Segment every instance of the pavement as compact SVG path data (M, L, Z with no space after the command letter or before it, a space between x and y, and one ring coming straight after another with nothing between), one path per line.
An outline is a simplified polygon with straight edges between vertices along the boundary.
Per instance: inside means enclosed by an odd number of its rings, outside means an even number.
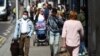
M50 50L49 46L42 46L36 47L38 46L33 46L33 44L34 34L30 41L30 47L29 56L52 56L50 54ZM11 34L5 43L0 49L0 56L11 56L10 47L11 41L13 34Z
M14 28L15 24L14 24L9 21L10 22L0 22L0 25L3 25L1 26L0 27L0 31L1 30L0 33L0 56L11 56L10 48L11 42L13 36ZM29 56L50 56L50 50L49 46L42 46L36 47L38 46L33 46L33 44L34 34L33 37L31 39L30 43L30 47ZM6 25L8 26L5 26ZM1 28L2 28L3 29L1 29Z
M12 25L6 27L7 29L4 31L3 35L2 33L0 33L0 56L11 56L11 52L10 52L10 44L11 44L11 41L13 36L14 26L15 24L12 24ZM31 41L30 41L30 51L29 51L29 56L52 56L50 55L50 46L39 46L37 47L37 46L33 46L34 34L33 37L31 38ZM1 29L1 26L0 26L0 30L3 30L3 29ZM7 22L7 24L10 22ZM88 56L88 55L85 55L85 56ZM1 23L1 22L0 22ZM5 26L4 26L5 27ZM84 55L83 55L84 56Z
M13 32L14 32L14 26L15 24L12 24L10 21L9 22L0 22L0 25L2 25L2 26L0 26L0 30L2 30L2 32L0 31L0 56L11 56L11 52L10 52L10 45L11 45L11 41L13 36ZM30 41L30 51L29 51L29 56L52 56L50 55L50 47L49 46L39 46L38 48L37 46L33 46L33 39L34 39L34 34L33 37L31 38L31 41ZM10 22L12 25L8 25ZM7 25L6 27L5 25ZM3 27L3 28L2 27ZM2 29L1 29L2 28Z

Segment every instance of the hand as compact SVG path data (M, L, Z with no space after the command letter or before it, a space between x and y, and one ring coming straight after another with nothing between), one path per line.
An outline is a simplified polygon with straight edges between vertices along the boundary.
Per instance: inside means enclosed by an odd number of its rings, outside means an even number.
M12 41L17 41L17 38L12 38Z
M65 38L62 38L61 43L62 44L61 47L64 48L66 47L66 42Z
M13 38L12 41L12 43L17 42L19 40L17 38Z

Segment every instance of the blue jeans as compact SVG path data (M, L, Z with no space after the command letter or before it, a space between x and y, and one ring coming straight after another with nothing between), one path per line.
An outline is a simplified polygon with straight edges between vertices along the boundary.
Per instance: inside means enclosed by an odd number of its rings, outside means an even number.
M56 55L58 50L59 44L60 33L59 32L55 33L54 33L50 31L49 36L49 44L52 46L53 50L53 55ZM52 53L52 50L51 51Z
M83 54L81 53L86 52L86 48L84 42L81 42L80 44L80 48L79 53Z

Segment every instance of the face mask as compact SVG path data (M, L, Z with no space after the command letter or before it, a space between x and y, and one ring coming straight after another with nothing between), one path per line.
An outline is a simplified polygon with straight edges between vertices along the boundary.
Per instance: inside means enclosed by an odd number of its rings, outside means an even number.
M23 15L23 19L27 19L27 16L25 15Z

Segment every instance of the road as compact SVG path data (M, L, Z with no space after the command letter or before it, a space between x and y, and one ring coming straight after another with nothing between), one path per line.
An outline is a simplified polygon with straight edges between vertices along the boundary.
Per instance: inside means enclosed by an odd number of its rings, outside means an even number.
M0 35L3 36L8 36L6 35L10 34L10 32L13 26L12 25L10 22L11 21L6 21L4 22L0 21Z

